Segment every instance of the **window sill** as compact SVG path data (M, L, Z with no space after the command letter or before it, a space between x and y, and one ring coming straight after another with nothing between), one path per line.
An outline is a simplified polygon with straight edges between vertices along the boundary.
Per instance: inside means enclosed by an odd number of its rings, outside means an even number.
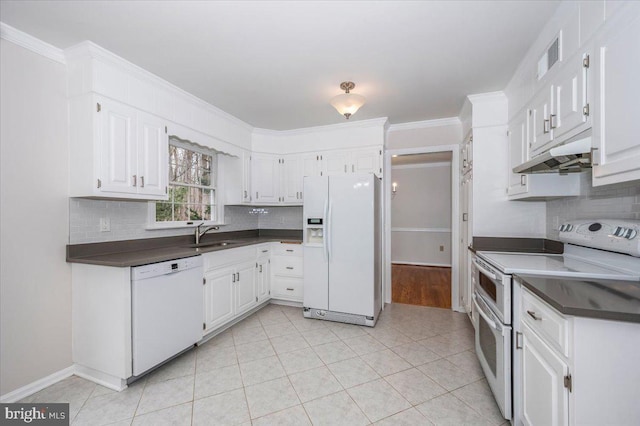
M195 221L192 223L167 223L165 224L161 223L147 224L145 230L153 231L154 230L179 229L191 229L195 228L200 225L209 226L223 226L226 224L212 221Z

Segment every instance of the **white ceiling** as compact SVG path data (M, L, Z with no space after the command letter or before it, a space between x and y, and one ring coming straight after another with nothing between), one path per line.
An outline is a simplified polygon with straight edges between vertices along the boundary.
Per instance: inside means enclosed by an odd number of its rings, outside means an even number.
M504 89L530 45L558 5L558 1L336 1L28 1L1 0L0 19L5 23L63 49L85 40L92 41L256 127L281 130L339 123L345 120L329 105L329 99L340 93L339 82L349 80L356 82L355 92L365 96L368 102L352 117L352 121L387 116L392 124L457 116L466 95Z

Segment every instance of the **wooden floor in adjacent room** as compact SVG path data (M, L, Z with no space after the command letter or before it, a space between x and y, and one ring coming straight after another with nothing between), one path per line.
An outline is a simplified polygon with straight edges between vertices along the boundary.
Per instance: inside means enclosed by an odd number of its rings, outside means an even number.
M437 267L413 265L396 264L392 264L392 301L398 303L444 308L451 308L451 268L447 267Z

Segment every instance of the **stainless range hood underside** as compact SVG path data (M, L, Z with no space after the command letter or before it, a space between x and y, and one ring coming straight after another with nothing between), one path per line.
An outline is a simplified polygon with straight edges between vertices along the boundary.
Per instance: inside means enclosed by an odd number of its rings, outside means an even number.
M558 172L562 174L573 172L580 172L587 168L591 168L591 138L587 137L567 144L552 148L548 151L518 166L513 168L513 172L517 174L552 173Z

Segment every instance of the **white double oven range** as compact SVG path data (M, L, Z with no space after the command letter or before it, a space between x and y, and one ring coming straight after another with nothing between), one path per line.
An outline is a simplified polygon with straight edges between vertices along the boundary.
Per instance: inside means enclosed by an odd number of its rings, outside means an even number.
M522 292L520 283L528 279L532 282L544 281L545 289L551 294L557 294L561 304L580 307L584 305L584 312L605 318L624 318L625 312L637 319L640 315L640 221L616 220L584 220L565 223L560 226L559 238L564 244L563 254L489 251L477 251L472 254L471 278L472 286L472 316L475 328L475 350L488 382L503 415L515 425L535 423L522 407L523 367L517 355L522 346L522 335L520 325ZM529 321L546 326L553 324L549 321L544 322L533 309L524 309L524 316L530 315ZM617 289L609 283L623 282L624 290ZM607 294L613 294L618 298L607 305ZM595 285L600 293L595 301L592 290ZM544 409L544 397L541 403L537 410ZM615 312L621 304L623 313ZM569 416L563 413L554 416Z

